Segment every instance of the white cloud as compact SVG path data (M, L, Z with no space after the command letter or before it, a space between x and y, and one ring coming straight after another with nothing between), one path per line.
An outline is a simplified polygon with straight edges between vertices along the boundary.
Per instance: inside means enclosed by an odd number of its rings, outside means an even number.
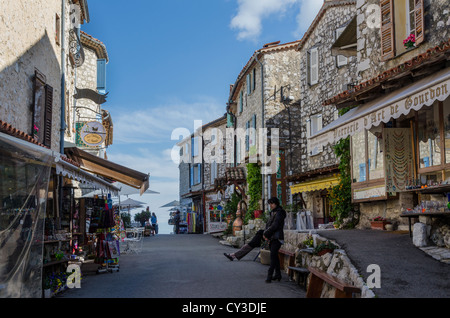
M175 99L164 104L146 109L124 111L118 114L113 117L114 125L114 143L141 144L157 143L170 141L172 132L176 128L181 127L186 128L192 133L194 129L194 120L202 120L203 124L207 123L222 116L225 112L225 105L210 97L202 96L193 102L188 102Z
M297 26L297 30L295 31L295 35L300 38L307 30L315 18L323 4L323 1L319 0L303 0L301 2L300 11L296 18Z
M239 30L238 36L238 40L253 39L259 36L262 30L262 20L267 17L274 14L282 14L287 10L289 6L298 2L300 0L238 0L238 12L232 19L230 24L231 28Z
M297 25L296 30L293 30L293 36L300 39L314 19L323 4L323 0L238 0L238 13L231 19L230 27L239 31L237 36L239 40L255 40L261 34L263 27L263 20L271 15L279 16L283 15L288 9L292 9L295 5L300 10L296 18Z

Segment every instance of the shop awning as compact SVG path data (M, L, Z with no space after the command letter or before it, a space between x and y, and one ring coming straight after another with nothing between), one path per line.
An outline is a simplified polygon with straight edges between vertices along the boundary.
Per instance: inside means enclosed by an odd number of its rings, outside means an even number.
M336 175L331 177L319 179L298 184L294 185L290 187L292 195L293 194L307 192L315 191L319 190L328 189L333 187L339 184L339 175Z
M145 174L137 171L98 157L80 149L75 147L65 148L65 154L71 159L80 164L81 168L85 170L96 174L125 184L140 190L141 196L149 187L149 174Z
M108 191L115 195L118 195L120 189L111 183L96 176L70 163L63 159L62 155L58 154L55 155L56 174L70 179L75 180L81 183L85 183L93 186L94 188Z
M382 123L387 123L392 119L396 119L403 115L407 115L413 110L419 110L424 106L431 106L436 100L443 101L450 96L450 67L443 70L432 75L365 104L352 109L344 115L318 132L309 139L311 148L324 146L330 143L332 144L339 140L355 134L356 133L376 127Z

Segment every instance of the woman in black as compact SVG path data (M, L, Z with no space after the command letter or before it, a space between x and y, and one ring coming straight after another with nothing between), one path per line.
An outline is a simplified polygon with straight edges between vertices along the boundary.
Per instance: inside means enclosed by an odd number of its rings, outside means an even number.
M266 229L258 231L250 242L246 244L239 250L235 253L231 254L224 253L225 256L232 261L235 259L239 260L249 253L253 248L260 247L262 240L268 241L271 253L270 254L271 261L266 282L269 283L273 280L281 280L281 273L280 264L278 256L278 252L284 240L284 221L287 213L281 208L278 198L275 197L268 200L271 210L269 220L266 225ZM276 274L272 277L274 273Z
M270 255L270 265L267 276L266 283L270 283L272 279L273 280L281 281L281 275L280 262L278 256L278 252L284 242L284 222L286 217L286 213L280 205L279 200L275 197L268 200L271 209L269 221L267 222L266 229L264 232L263 237L265 240L269 241ZM274 273L276 274L272 277Z

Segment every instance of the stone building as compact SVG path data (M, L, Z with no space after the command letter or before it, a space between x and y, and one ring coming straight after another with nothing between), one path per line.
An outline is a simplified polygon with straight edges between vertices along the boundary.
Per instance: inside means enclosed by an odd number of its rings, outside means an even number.
M385 217L401 229L408 229L408 219L402 215L417 217L418 210L426 212L421 217L430 237L435 228L425 214L431 211L439 213L446 211L447 200L444 194L450 181L447 168L450 161L450 154L448 150L448 120L450 112L449 93L449 84L450 73L448 61L450 49L450 2L441 0L431 1L424 0L410 1L385 1L357 0L355 22L343 31L347 36L339 39L339 47L348 47L356 42L356 46L352 46L346 53L356 57L356 70L352 75L356 80L355 85L339 92L324 102L324 107L335 106L339 109L346 107L354 107L349 112L326 127L311 138L310 142L319 145L333 144L341 138L351 136L352 152L352 200L360 206L361 216L359 228L370 227L371 219L377 216ZM445 220L438 217L438 222Z
M297 46L297 50L300 54L300 106L299 135L297 141L300 145L300 153L296 163L298 167L297 172L287 178L289 183L294 203L313 213L315 225L331 221L329 214L330 208L327 189L338 182L338 162L331 146L315 146L309 142L308 138L339 117L335 105L322 105L325 101L355 83L356 57L333 53L333 45L352 21L356 11L355 1L325 1L321 9Z
M276 195L284 205L287 201L285 177L296 169L300 155L299 145L296 141L299 134L300 113L298 105L300 98L300 54L296 49L299 41L282 44L278 41L266 44L254 53L238 76L236 82L231 87L227 109L228 115L228 127L235 132L226 138L231 143L227 148L227 162L230 167L235 167L243 170L246 176L246 163L256 163L263 168L270 165L272 170L263 174L263 182L262 201L260 205L261 210L265 209L265 198ZM263 155L263 149L271 149L271 157ZM272 129L278 129L279 138L277 143L275 138L276 134Z
M184 212L192 212L196 214L197 220L200 227L195 229L195 233L210 232L210 219L209 208L219 205L225 197L225 193L219 191L217 180L224 177L226 169L225 160L226 115L223 116L200 127L192 134L181 141L177 144L180 150L179 177L180 204Z
M84 52L84 63L79 67L73 70L74 90L72 94L68 93L69 99L65 122L67 127L65 136L67 141L88 152L100 157L105 158L106 148L113 143L113 125L110 113L102 107L106 101L106 66L109 61L108 53L104 43L81 30L80 37ZM94 146L86 144L82 139L82 130L84 125L91 122L99 122L104 127L98 126L105 131L104 141Z

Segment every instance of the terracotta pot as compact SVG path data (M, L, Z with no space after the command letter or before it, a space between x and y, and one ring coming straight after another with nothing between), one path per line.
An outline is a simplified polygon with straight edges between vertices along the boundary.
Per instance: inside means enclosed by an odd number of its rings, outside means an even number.
M324 249L317 253L318 256L321 256L328 253L332 253L334 251L331 249Z
M384 221L371 221L371 229L378 230L385 230L385 226L386 224L390 224L390 222Z

